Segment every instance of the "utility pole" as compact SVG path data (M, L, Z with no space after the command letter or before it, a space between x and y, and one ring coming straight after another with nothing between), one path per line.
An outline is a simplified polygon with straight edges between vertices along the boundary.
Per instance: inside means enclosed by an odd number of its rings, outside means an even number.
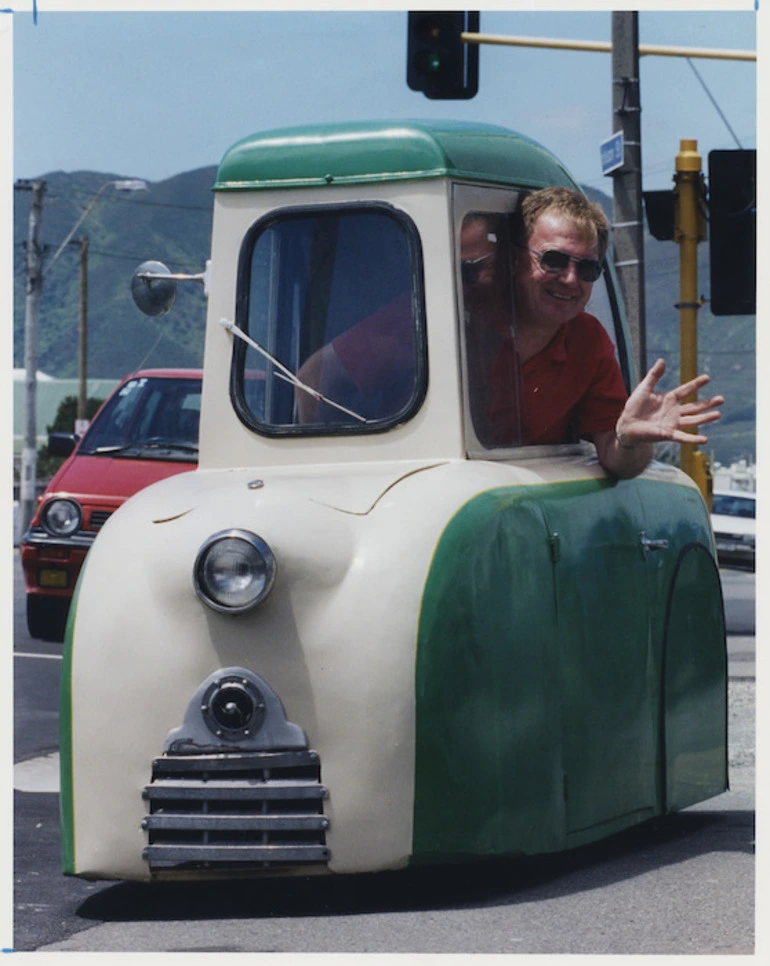
M37 440L37 409L36 405L37 345L39 306L42 284L40 235L42 216L43 198L47 183L41 179L30 182L17 182L17 188L32 191L32 200L30 209L27 248L27 286L25 308L25 428L21 461L20 500L20 520L22 532L26 530L34 515L36 500Z
M84 235L79 239L80 251L80 306L78 352L78 363L79 391L75 432L81 435L85 431L84 425L87 421L87 362L88 340L88 247L89 243L88 236Z
M39 307L43 278L40 238L43 197L46 187L45 180L28 181L21 179L14 184L18 190L32 190L27 249L27 290L25 310L25 432L21 460L20 503L20 522L23 533L28 527L35 513L37 482L37 418L36 395L38 325ZM61 243L48 264L46 271L56 262L85 218L108 187L121 191L147 190L147 184L141 179L110 180L101 186L66 237ZM81 329L85 328L84 290L86 273L87 240L84 247L81 242ZM83 333L80 338L84 346L86 337ZM85 380L84 358L81 371Z
M641 112L639 70L638 12L612 12L612 91L613 133L622 132L624 151L623 165L613 173L613 235L616 270L625 302L626 313L635 360L637 383L647 369L644 276L644 228L642 204Z

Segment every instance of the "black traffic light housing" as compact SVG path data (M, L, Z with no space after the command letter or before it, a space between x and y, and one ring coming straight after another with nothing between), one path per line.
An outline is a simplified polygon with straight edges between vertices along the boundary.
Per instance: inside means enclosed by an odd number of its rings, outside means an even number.
M653 238L657 240L675 240L675 195L672 189L667 190L649 191L643 192L643 197L649 231Z
M461 36L463 32L479 32L480 12L448 12L425 11L408 13L407 69L407 83L410 88L432 99L470 99L478 92L478 76L479 54L478 45L465 43Z
M714 316L756 314L756 150L746 150L714 150L708 154L709 194L710 308Z

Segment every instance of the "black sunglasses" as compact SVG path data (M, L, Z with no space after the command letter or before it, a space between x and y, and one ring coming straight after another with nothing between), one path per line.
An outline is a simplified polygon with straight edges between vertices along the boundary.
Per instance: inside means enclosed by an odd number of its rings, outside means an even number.
M461 260L461 272L463 283L467 285L475 283L484 269L486 261L494 256L496 252L492 251L473 259Z
M603 269L602 263L596 260L587 258L578 258L562 251L549 249L541 252L526 247L526 250L538 256L541 268L545 271L553 273L560 273L565 271L571 262L575 263L577 276L584 282L593 283L601 276Z

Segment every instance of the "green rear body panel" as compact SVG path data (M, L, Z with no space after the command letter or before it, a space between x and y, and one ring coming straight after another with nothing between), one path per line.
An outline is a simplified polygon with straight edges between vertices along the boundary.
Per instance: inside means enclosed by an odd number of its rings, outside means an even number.
M590 481L501 488L482 493L459 510L441 536L425 586L419 627L416 672L417 717L413 861L417 863L471 856L554 851L591 841L657 814L719 794L726 789L726 668L724 626L718 573L707 545L708 526L702 501L690 488L647 480L622 482ZM643 552L643 536L655 537L664 519L667 548Z
M666 761L666 811L673 811L696 803L713 794L709 789L727 787L727 765L720 738L727 735L727 706L725 692L727 657L703 645L724 627L722 612L717 612L714 601L703 601L702 585L711 575L713 563L702 549L692 547L680 560L674 587L670 596L665 645L664 690L665 720L663 724Z
M549 184L575 185L573 180L558 159L535 141L499 126L449 121L441 122L391 121L320 125L264 132L242 139L229 149L221 161L214 190L220 191L310 187L446 177L494 184L539 187Z

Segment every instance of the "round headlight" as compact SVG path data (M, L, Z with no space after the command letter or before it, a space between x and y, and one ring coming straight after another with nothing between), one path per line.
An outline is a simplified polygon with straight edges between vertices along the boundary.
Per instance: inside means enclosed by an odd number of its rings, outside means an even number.
M70 536L82 528L83 514L82 509L77 501L70 499L52 499L44 506L40 514L40 524L50 535L62 537Z
M200 549L194 565L194 585L199 597L209 606L218 611L228 613L242 613L256 606L268 596L275 580L276 564L272 552L266 542L256 535L246 531L234 529L220 532L209 538Z

